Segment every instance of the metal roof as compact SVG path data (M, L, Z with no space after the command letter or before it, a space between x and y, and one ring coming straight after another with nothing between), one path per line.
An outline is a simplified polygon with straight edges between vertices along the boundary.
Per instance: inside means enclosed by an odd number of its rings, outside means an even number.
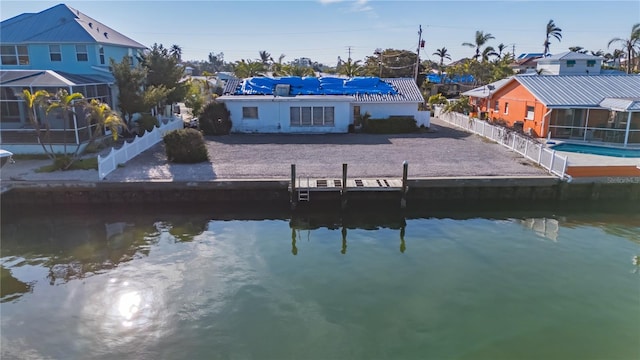
M425 101L413 78L385 78L381 80L390 84L398 91L396 93L386 94L372 94L362 93L347 95L352 97L355 102L366 103L393 102L421 102ZM228 79L223 90L223 95L229 95L226 99L234 97L245 97L250 95L235 95L236 91L242 84L243 80L241 79ZM345 97L341 94L339 95L321 95L325 97L336 96ZM297 95L300 96L314 96L312 95Z
M487 98L493 91L493 93L502 87L510 81L512 77L507 77L509 78L502 79L487 85L481 86L462 93L461 95L477 98Z
M606 98L640 98L640 75L557 75L547 76L517 76L513 77L528 90L540 101L548 107L564 107L568 106L579 107L599 107L601 102Z
M0 70L0 84L4 87L65 87L81 85L96 84L108 84L113 83L113 79L104 76L92 75L80 75L54 71L50 70Z
M64 4L60 4L37 13L25 13L0 22L0 42L4 44L55 43L97 43L142 49L147 47L129 38L100 22Z
M626 111L636 112L640 111L640 98L630 98L626 99L622 98L605 98L601 103L600 101L600 106L606 108L617 111L628 112Z
M537 59L535 60L539 63L544 63L557 61L562 60L602 60L603 58L598 56L594 56L589 54L585 54L576 52L567 51L565 52L550 56Z

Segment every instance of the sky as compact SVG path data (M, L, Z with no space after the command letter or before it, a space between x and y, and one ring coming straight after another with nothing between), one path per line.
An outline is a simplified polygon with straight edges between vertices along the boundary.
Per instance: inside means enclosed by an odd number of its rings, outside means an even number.
M617 45L607 48L608 42L614 38L628 39L633 25L640 22L640 0L620 1L514 1L435 1L425 0L407 1L341 0L253 1L236 0L180 1L147 0L129 1L86 0L64 2L70 6L144 45L162 44L166 47L176 44L181 47L183 60L206 60L209 53L223 53L225 61L231 62L243 59L258 59L260 51L268 51L276 61L282 53L285 63L301 57L306 57L329 66L336 66L339 57L345 59L363 60L379 49L417 50L420 26L425 47L419 51L421 60L440 61L433 53L445 46L453 61L474 55L474 48L462 46L464 42L474 43L476 31L480 30L495 37L486 44L495 48L500 44L506 45L509 52L515 51L516 55L529 52L542 52L547 22L551 20L562 29L562 41L551 40L550 53L567 52L569 47L578 46L595 51L613 52ZM63 1L1 0L0 5L0 18L4 20L26 12L35 13L56 5Z

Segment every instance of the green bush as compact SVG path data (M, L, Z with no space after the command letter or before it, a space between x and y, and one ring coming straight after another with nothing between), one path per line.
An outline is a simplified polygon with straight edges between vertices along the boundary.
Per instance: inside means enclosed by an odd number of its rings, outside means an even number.
M417 123L414 117L410 116L391 116L386 119L367 119L364 123L363 131L367 133L389 134L410 133L416 132L418 130Z
M145 113L140 118L136 120L137 126L138 124L139 134L141 135L143 134L142 130L146 131L147 132L151 132L154 128L155 127L159 127L159 122L157 118L151 114Z
M180 129L171 131L164 135L163 140L165 145L167 157L169 161L177 163L195 163L209 161L209 158L204 139L201 133L194 129L188 128L186 129Z
M230 114L223 103L213 101L206 105L199 117L199 126L205 135L224 135L229 134L232 126L230 118Z

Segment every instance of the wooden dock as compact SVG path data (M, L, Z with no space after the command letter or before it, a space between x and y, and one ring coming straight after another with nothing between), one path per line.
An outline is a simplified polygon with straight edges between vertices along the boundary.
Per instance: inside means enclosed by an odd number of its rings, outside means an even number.
M348 192L357 191L401 191L402 187L402 179L398 178L373 178L369 179L347 179L346 185L346 189ZM296 180L295 189L299 191L319 192L326 191L343 191L343 186L342 179L328 178L310 178L300 177Z

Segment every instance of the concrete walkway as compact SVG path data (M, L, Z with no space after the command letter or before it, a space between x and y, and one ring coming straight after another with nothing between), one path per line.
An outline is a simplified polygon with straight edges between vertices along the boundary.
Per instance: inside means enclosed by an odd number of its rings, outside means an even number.
M290 164L296 164L298 176L321 178L339 178L342 173L342 163L348 163L348 177L372 178L381 177L402 177L402 161L409 161L409 178L434 177L511 176L542 176L549 175L547 171L514 152L482 138L451 127L436 118L432 120L431 132L418 134L381 135L373 134L284 135L254 134L237 134L206 138L211 162L207 163L191 164L174 164L167 161L163 144L157 144L108 175L102 182L204 181L256 179L290 179ZM60 171L51 173L36 173L37 169L48 164L48 160L27 160L5 165L0 170L1 182L22 181L99 181L97 170Z

